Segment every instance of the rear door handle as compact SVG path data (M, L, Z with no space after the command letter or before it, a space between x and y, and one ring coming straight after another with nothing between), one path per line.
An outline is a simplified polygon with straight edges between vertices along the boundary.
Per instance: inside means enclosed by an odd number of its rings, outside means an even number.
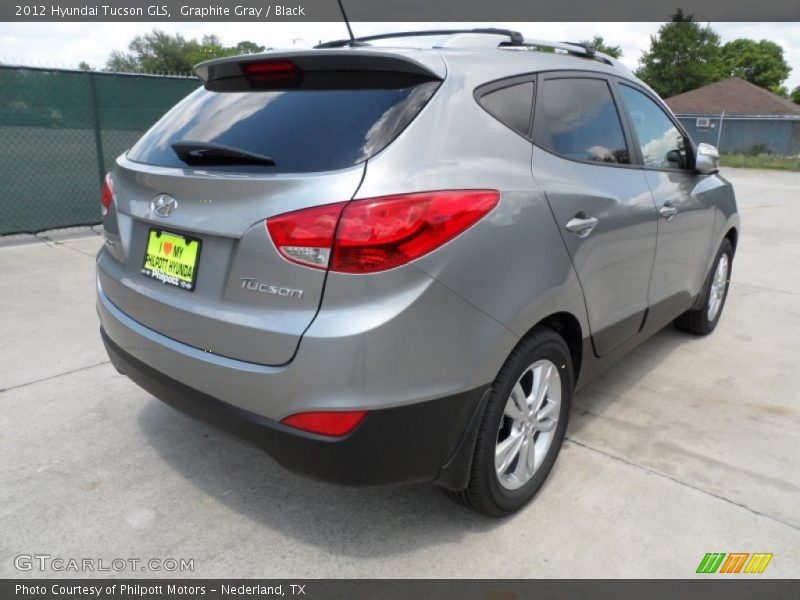
M664 204L664 205L660 207L658 212L660 216L668 221L670 220L679 212L677 208L673 206L668 204Z
M566 223L566 228L571 232L575 234L579 237L584 238L589 235L599 222L597 218L593 217L585 218L576 217L575 217Z

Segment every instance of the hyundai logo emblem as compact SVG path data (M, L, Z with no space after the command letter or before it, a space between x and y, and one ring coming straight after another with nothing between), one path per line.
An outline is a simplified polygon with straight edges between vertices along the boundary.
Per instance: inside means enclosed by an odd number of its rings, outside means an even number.
M157 217L166 218L177 209L178 203L176 199L166 194L159 194L151 203L151 210Z

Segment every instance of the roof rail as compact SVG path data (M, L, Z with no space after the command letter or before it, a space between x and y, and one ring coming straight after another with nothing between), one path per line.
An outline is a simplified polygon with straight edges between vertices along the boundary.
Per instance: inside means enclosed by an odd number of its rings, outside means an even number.
M348 46L359 46L375 40L409 37L434 36L462 34L487 34L508 37L510 44L520 44L524 42L524 38L520 32L505 29L491 28L475 28L473 29L459 29L427 30L404 32L393 32L361 37L353 39L344 39L326 42L319 44L314 48L336 48Z
M315 48L319 49L328 48L339 48L349 46L355 47L369 45L368 42L377 40L410 37L437 36L463 34L481 34L496 35L509 38L499 43L498 48L549 48L561 50L571 55L586 58L591 58L615 67L614 59L604 54L600 53L590 44L571 42L555 42L537 39L525 39L520 32L506 29L494 28L474 28L472 29L452 29L393 32L349 39L341 39L318 44Z
M554 42L536 39L526 39L520 42L505 42L500 44L499 47L512 48L549 48L561 50L571 55L586 58L591 58L612 66L616 66L612 58L602 53L598 53L594 47L589 44L570 42Z
M581 42L574 42L564 41L560 43L581 48L589 55L593 55L596 54L596 50L594 46L590 44L588 44Z

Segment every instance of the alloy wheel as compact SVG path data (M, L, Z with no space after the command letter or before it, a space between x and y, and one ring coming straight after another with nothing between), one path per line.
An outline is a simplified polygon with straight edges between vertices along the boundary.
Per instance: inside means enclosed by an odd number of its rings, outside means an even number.
M729 267L729 263L728 254L721 254L713 277L709 294L707 310L707 318L709 322L713 322L717 316L721 308L723 302L727 284Z
M561 406L561 384L559 370L555 364L548 360L538 360L523 371L508 397L498 431L495 449L495 468L499 483L507 490L518 489L530 481L544 460L553 441Z

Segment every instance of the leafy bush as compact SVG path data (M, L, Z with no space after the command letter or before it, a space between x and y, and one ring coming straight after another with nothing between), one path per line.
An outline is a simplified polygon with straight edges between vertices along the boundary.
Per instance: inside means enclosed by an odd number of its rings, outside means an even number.
M759 143L751 145L750 149L744 153L749 156L757 156L767 154L772 154L772 152L768 150L765 144Z

